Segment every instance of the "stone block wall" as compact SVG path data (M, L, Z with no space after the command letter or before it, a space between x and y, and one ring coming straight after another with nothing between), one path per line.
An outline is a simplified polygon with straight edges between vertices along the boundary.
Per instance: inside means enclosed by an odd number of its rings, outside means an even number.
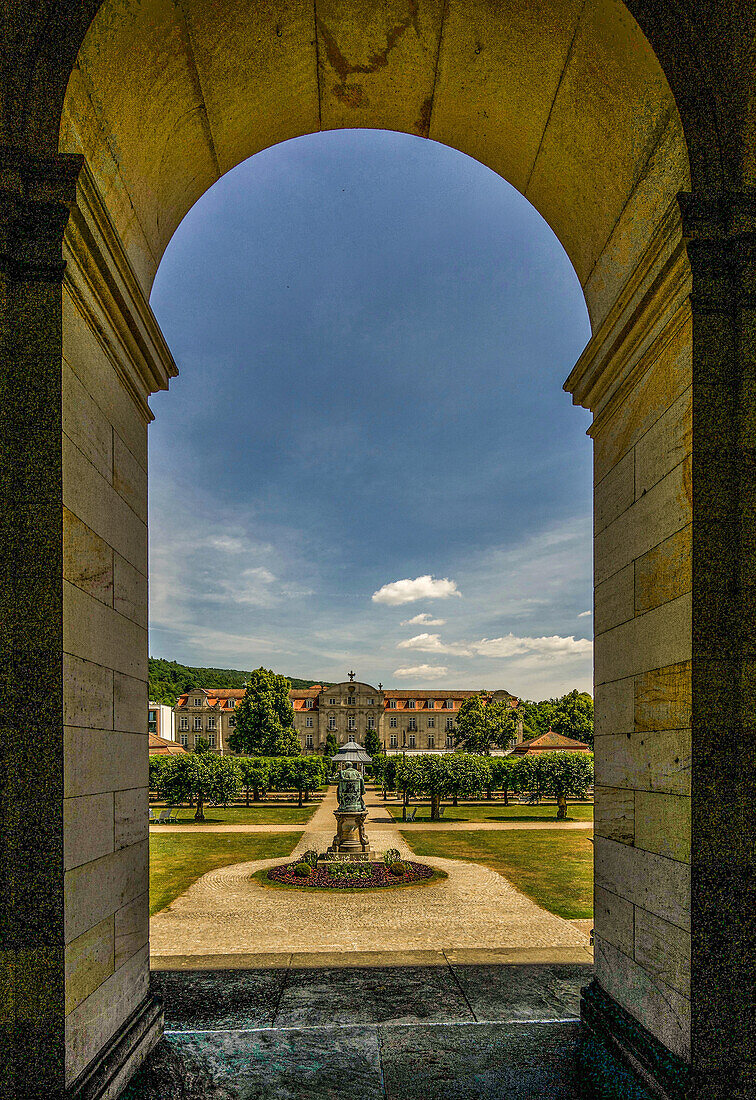
M598 329L570 381L592 407L594 451L595 690L595 941L597 978L604 989L673 1052L686 1059L690 1053L690 910L691 760L692 332L687 261L682 248L679 212L670 209L638 270L637 283Z
M147 428L151 416L146 402L156 364L167 374L176 372L154 322L86 173L80 182L76 206L64 243L67 267L63 291L63 675L64 763L64 888L66 1081L74 1082L149 994L147 651L148 647Z

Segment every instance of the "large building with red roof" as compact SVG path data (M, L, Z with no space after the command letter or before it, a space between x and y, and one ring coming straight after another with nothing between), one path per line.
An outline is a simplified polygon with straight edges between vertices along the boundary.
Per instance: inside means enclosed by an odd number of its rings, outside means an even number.
M479 693L474 689L400 689L386 689L350 679L339 684L291 690L290 695L294 711L294 725L304 753L321 752L330 733L340 745L353 738L363 743L368 730L376 731L387 752L444 752L453 748L453 733L460 706L468 698ZM186 748L193 749L196 737L206 738L218 753L229 753L228 740L235 728L234 710L244 695L244 689L208 689L193 689L179 698L175 706L177 740ZM513 707L518 700L506 690L491 692L492 699L510 701Z

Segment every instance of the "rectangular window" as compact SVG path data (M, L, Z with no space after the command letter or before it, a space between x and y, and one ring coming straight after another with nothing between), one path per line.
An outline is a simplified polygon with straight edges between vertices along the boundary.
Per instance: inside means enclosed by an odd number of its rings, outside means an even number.
M391 709L396 709L397 707L397 701L394 699L390 699L388 705L390 710Z
M408 700L406 705L408 709L415 709L415 700Z
M370 706L374 705L374 699L370 698L371 699L367 699L367 705Z
M356 704L356 700L355 696L352 695L347 697L347 701L346 699L347 704L354 705Z
M202 718L199 716L195 716L194 721L194 731L196 732L202 730Z
M453 709L454 705L454 703L453 699L447 699L444 705L446 709Z
M307 716L305 720L306 727L308 728L312 728L313 726L313 720L312 716Z
M336 719L335 715L329 715L328 720L328 731L336 731Z
M435 718L433 717L429 717L427 721L428 727L428 729L433 729L435 726Z
M216 726L216 717L212 716L208 718L208 730L215 730Z
M446 740L446 748L448 749L453 747L453 739L452 737L447 735Z
M148 713L148 721L154 723L156 720L156 714L155 710L149 710Z
M209 746L212 748L215 748L216 741L214 733L210 733L208 737Z
M397 726L397 716L390 716L389 723L391 728L396 728Z
M451 717L446 717L446 730L451 731L454 726L454 719Z
M415 716L411 716L408 721L408 729L413 730L417 730L417 720Z
M312 709L315 702L311 699L307 699L305 703L305 709Z
M194 698L193 703L194 706L197 707L202 706L203 700L200 698Z
M410 735L409 740L409 748L413 750L416 746L416 740L415 735Z
M233 709L235 706L235 700L233 699L228 699L227 701L227 705L229 709Z
M371 715L367 717L367 729L375 730L375 716Z
M347 728L349 732L355 732L356 728L356 720L354 716L349 716L347 722Z
M179 725L180 730L188 730L189 726L188 717L181 717L180 720L180 727Z
M398 738L396 734L392 734L390 737L390 748L397 748L398 744Z
M313 735L309 733L306 737L306 746L309 750L313 748Z
M180 734L180 742L182 747L186 748L188 744L188 734Z
M431 749L435 748L435 738L433 735L429 735L428 738L428 748Z
M330 698L329 701L329 705L336 705L337 701L336 698Z
M427 705L428 709L435 709L435 700L431 699L427 701Z

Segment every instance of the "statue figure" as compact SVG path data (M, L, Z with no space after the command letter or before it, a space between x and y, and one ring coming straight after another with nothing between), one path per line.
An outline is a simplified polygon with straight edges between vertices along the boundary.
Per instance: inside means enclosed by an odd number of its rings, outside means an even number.
M355 768L347 767L340 772L337 792L338 806L339 812L354 813L366 812L364 798L365 786L363 777Z
M340 772L337 791L338 808L335 812L337 823L337 831L329 851L334 854L347 855L360 852L369 859L370 853L369 843L364 827L367 811L364 799L365 787L363 776L353 767L346 767Z

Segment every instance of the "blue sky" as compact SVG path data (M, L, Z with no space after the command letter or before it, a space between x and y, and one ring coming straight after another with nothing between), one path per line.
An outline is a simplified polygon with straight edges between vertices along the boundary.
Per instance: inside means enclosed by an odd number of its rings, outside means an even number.
M267 149L228 173L188 212L165 253L152 292L151 303L181 371L168 393L152 397L156 420L150 427L151 653L192 664L247 668L263 664L294 676L338 680L353 666L361 679L394 687L503 687L521 696L539 698L591 684L591 468L588 413L575 407L560 387L590 335L587 314L577 278L559 242L538 213L498 175L453 149L404 134L358 130L316 134Z

